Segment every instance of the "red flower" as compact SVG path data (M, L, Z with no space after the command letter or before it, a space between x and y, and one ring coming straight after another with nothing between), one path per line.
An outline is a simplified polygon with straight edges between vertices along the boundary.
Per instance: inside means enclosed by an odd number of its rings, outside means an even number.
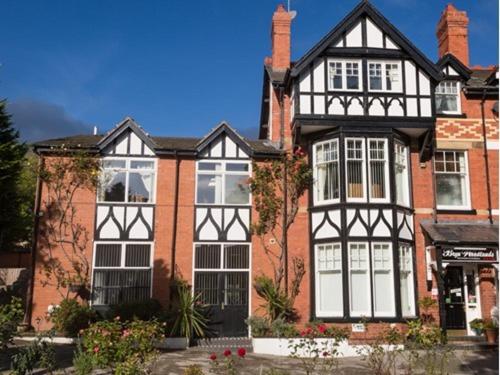
M99 348L97 345L96 347L94 347L93 351L95 352L93 353L98 353L100 349Z
M327 357L329 355L328 352L326 352L326 351L322 353L323 357Z
M327 329L326 325L322 324L320 324L319 326L318 324L318 328L317 326L319 332L323 334L325 333Z
M242 358L245 357L246 353L246 352L245 348L239 348L237 352L238 356Z
M209 358L210 360L215 361L217 358L216 354L214 353L212 353Z
M304 331L303 329L300 333L300 337L301 335L302 337L306 335L305 329Z
M227 357L231 355L231 350L227 349L223 352L223 354L226 358Z
M308 335L312 333L312 331L313 331L311 327L308 327L306 330L306 334Z

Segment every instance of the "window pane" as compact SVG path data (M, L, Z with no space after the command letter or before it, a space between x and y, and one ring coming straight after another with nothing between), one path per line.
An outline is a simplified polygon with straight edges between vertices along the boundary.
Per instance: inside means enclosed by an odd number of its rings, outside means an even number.
M369 140L370 170L370 194L371 198L382 199L386 197L386 188L385 184L386 176L386 168L385 141L381 140Z
M152 195L154 175L153 173L143 173L129 172L128 202L140 202L144 203L152 201Z
M208 171L218 171L222 170L222 166L221 163L203 162L199 162L198 164L198 168L199 170Z
M341 89L343 88L342 81L342 63L340 62L334 62L330 63L330 73L331 87L334 89Z
M318 201L330 200L339 198L339 179L338 156L338 142L336 141L321 144L316 146L316 197Z
M227 174L225 177L225 204L249 204L249 190L248 181L249 177L246 175L235 175Z
M245 163L227 163L226 165L226 169L227 171L231 171L248 172L249 170L249 164Z
M125 169L126 167L126 161L124 160L103 160L102 165L103 163L103 168L108 169Z
M458 98L459 94L458 86L458 82L446 81L440 83L436 89L436 110L438 113L451 112L458 112Z
M244 269L249 267L249 245L224 245L224 269Z
M222 176L213 174L199 174L197 177L197 203L206 204L215 203L222 204Z
M103 172L102 178L100 184L100 200L108 202L125 202L126 172L119 172L112 170L107 170Z
M349 243L349 264L350 274L349 278L350 298L350 304L351 314L356 315L371 315L369 278L368 251L366 244L362 243Z
M437 205L454 206L462 206L466 205L465 178L459 174L436 174L437 196Z
M351 63L347 62L346 65L346 75L347 89L359 89L359 70L358 63Z
M369 75L370 89L373 90L382 90L382 65L380 64L369 64Z
M203 244L201 245L195 245L195 268L200 269L220 269L221 267L220 259L221 245L211 245Z
M225 305L248 305L248 281L249 277L248 272L231 272L223 275L224 279L223 300Z
M403 317L415 316L414 284L413 271L413 260L412 247L403 245L399 247L400 264L400 282L401 304L401 308Z
M207 305L219 305L218 290L219 292L218 283L218 273L205 273L195 272L194 289L196 295L200 294L200 303Z
M336 271L334 272L324 272L318 273L319 303L319 310L322 312L329 312L335 315L343 315L343 294L342 275L341 271Z
M400 90L400 82L399 65L397 64L386 64L386 90L391 91L396 91Z
M347 198L364 198L363 177L363 150L362 152L363 142L360 140L347 140L346 144L347 146Z
M409 186L408 169L409 171L407 156L407 148L403 145L395 142L395 160L394 165L396 185L396 200L399 205L409 206Z
M141 245L143 244L126 244L125 265L127 267L150 267L150 244Z
M95 250L95 267L119 267L121 264L121 244L97 244Z
M133 169L154 169L154 162L150 161L136 161L132 160L130 163L130 168Z
M141 301L150 298L151 288L151 270L95 270L94 274L93 297L93 303L96 305L107 305L125 302Z
M394 316L394 295L392 254L392 250L390 244L373 244L372 252L373 262L373 286L374 314L380 316Z

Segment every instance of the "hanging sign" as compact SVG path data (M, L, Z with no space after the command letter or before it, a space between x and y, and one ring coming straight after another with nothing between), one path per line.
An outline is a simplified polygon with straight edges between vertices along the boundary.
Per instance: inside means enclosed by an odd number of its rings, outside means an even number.
M442 248L442 262L485 262L490 263L498 261L497 256L497 248L487 248L465 247L455 247L451 248Z

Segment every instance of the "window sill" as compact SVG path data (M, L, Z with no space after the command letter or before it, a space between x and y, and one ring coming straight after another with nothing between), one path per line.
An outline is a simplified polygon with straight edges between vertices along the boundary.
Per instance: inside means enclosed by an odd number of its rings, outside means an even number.
M437 208L437 214L448 214L467 215L476 215L477 213L478 212L474 209L452 209L446 208L448 209L441 208Z
M436 117L439 119L440 117L445 118L467 118L467 116L466 114L457 112L458 113L436 113Z

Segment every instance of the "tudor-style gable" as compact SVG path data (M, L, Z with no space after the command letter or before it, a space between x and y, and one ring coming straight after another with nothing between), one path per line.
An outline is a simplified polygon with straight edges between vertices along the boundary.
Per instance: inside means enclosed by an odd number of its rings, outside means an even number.
M290 73L292 90L293 114L292 123L302 128L302 134L344 123L354 123L373 127L375 122L382 123L383 127L404 128L420 128L419 133L433 127L434 117L434 88L441 78L441 74L435 65L430 61L400 32L368 2L362 2L327 35L295 64ZM370 122L362 123L369 118Z
M218 125L206 136L200 140L196 147L197 153L199 158L240 159L247 159L254 154L253 153L252 147L240 136L236 132L228 123L223 121Z
M110 156L154 156L156 145L150 136L130 117L127 117L119 123L98 142L97 146L102 154Z

